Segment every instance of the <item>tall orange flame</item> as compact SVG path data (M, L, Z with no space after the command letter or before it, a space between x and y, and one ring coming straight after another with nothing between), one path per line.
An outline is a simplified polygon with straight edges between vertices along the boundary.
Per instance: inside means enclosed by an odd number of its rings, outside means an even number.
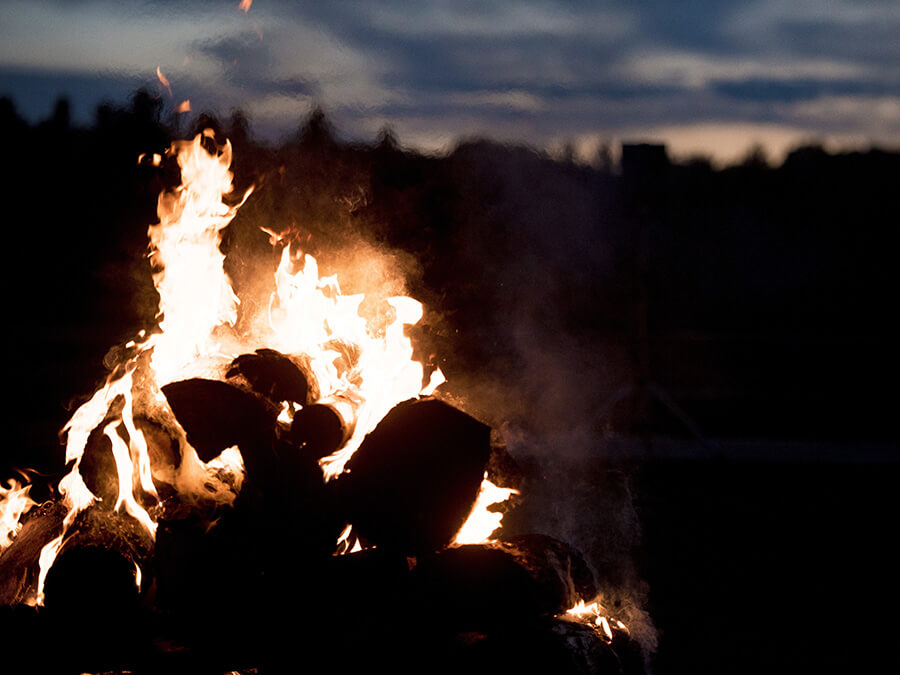
M45 579L79 513L99 501L81 478L81 461L90 433L100 426L111 444L119 486L114 509L131 515L154 539L157 520L143 504L159 502L146 438L134 420L136 414L167 407L160 387L176 380L199 376L218 377L236 356L265 346L308 357L322 395L351 403L356 415L351 437L340 450L319 462L326 480L336 477L365 437L395 404L425 392L429 394L445 379L439 370L432 374L430 382L423 388L424 366L412 359L413 347L403 328L421 320L422 305L408 296L387 298L395 319L382 331L373 330L358 312L363 295L342 296L336 277L320 277L315 258L284 245L266 328L251 334L237 334L234 328L240 303L223 268L221 233L251 193L249 189L235 205L224 200L232 190L231 144L216 145L213 132L206 130L192 140L174 142L168 154L175 157L181 169L182 185L159 196L157 212L160 221L148 228L153 281L159 295L158 332L140 334L126 345L127 359L115 369L104 386L76 411L63 430L66 440L66 462L73 466L57 487L67 510L61 534L41 550L39 579L33 601L42 604ZM167 478L187 503L205 500L229 505L241 488L245 468L239 447L229 448L208 463L202 463L181 429L175 429L182 457L179 466ZM339 368L337 345L351 346L356 360ZM281 420L288 423L295 407L285 406ZM156 69L161 82L168 87L167 79Z
M172 89L169 81L161 71L160 67L157 65L156 71L157 77L160 82L167 90L170 96L174 96L173 95Z

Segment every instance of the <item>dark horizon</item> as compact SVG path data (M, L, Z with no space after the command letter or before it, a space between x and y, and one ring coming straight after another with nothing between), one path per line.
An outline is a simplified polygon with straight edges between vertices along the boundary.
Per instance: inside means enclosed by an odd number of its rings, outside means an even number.
M619 159L601 154L593 166L517 144L470 138L442 157L403 148L390 133L364 144L342 141L324 114L311 114L279 145L258 142L241 116L174 127L161 120L160 99L146 93L100 109L93 126L75 127L62 105L50 119L31 125L0 102L0 133L10 164L7 192L23 209L6 209L6 248L17 261L2 268L7 297L6 376L15 396L7 411L3 479L15 468L36 468L35 484L65 471L56 433L116 360L117 347L154 322L156 300L145 255L159 191L179 181L175 167L137 160L209 125L233 141L236 191L257 185L224 237L226 267L238 292L255 300L251 270L267 264L268 239L259 229L293 225L305 232L323 271L353 272L355 251L377 252L427 310L414 337L420 356L436 354L449 380L446 390L498 433L526 477L524 503L507 518L509 531L552 535L582 550L617 611L629 612L648 644L660 632L653 673L806 672L830 666L852 671L895 663L884 591L896 565L890 517L900 451L893 411L897 364L892 308L896 304L900 153L882 150L834 153L815 145L797 148L777 167L752 154L733 167L673 159L661 144L627 144ZM852 608L838 641L822 618L835 616L835 603ZM351 275L344 291L363 290L365 281ZM26 634L15 613L1 615Z
M276 230L293 221L308 231L327 264L354 236L413 261L406 283L429 305L438 331L458 331L459 338L441 346L464 356L463 363L532 367L549 357L560 373L575 373L582 358L606 374L590 388L601 412L578 408L601 435L648 434L677 439L722 439L702 452L754 453L743 441L794 442L793 456L811 458L816 451L803 443L874 442L867 456L881 457L880 444L897 439L889 414L889 383L882 371L894 358L888 308L896 279L889 261L896 246L897 199L890 195L900 153L885 150L833 153L815 145L794 148L780 165L769 164L761 149L734 165L719 167L702 158L678 161L660 144L624 144L621 153L605 146L587 165L571 154L548 155L531 146L464 138L446 155L427 155L408 148L388 129L367 143L343 141L325 113L317 109L278 145L256 139L251 122L235 110L225 121L201 114L194 122L164 116L163 101L141 89L126 106L101 105L94 126L74 126L63 98L51 117L31 126L6 98L0 122L8 149L29 168L15 172L11 193L35 204L52 185L65 196L34 214L30 229L50 235L45 277L34 288L52 303L59 292L70 294L62 315L75 334L92 325L83 347L93 354L93 371L67 383L42 411L85 392L104 353L152 321L154 294L141 260L146 225L154 221L155 199L165 173L136 161L140 154L162 153L173 137L186 137L207 124L234 141L236 185L260 184L236 222L253 219ZM364 208L346 212L337 206L351 192L363 196ZM556 384L526 383L535 404ZM22 296L13 300L25 316L44 312ZM559 410L553 433L561 433L574 413ZM295 187L277 187L272 177L287 169ZM31 248L29 230L13 229L19 247ZM315 162L336 167L334 176L316 176ZM516 321L504 327L497 319L513 309ZM547 319L564 329L557 337L546 331ZM109 182L120 188L96 201ZM475 404L490 409L489 397Z

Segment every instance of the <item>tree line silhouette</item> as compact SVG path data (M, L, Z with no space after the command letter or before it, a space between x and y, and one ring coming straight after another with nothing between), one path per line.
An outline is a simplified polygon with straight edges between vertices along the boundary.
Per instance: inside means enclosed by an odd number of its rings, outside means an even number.
M0 138L5 151L5 339L16 396L14 446L32 455L69 415L63 403L91 390L106 350L153 322L156 300L146 259L146 227L154 221L157 193L178 181L176 168L136 161L140 154L163 153L173 139L210 127L233 143L236 193L254 184L255 191L229 229L223 247L264 242L260 227L301 231L326 272L359 243L393 252L411 293L430 308L419 338L423 352L444 354L441 366L486 410L503 394L505 416L555 428L584 427L598 438L624 434L757 438L881 440L896 439L890 413L897 373L892 316L896 309L900 153L879 149L834 154L814 145L795 148L778 167L766 163L758 151L732 167L714 168L708 160L673 161L661 145L625 144L620 159L584 164L521 145L504 145L484 138L461 139L450 152L433 156L405 148L388 128L368 144L343 140L319 108L299 122L296 133L275 144L256 139L245 114L201 115L189 127L164 116L161 99L139 90L126 105L101 104L90 127L73 125L68 102L60 98L48 120L26 123L9 98L0 99ZM228 270L237 286L250 285L251 264L230 258Z

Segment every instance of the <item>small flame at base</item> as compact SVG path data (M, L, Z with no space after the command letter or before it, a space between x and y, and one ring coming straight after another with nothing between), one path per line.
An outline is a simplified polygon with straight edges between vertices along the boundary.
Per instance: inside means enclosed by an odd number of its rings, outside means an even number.
M456 545L487 543L491 541L490 535L500 527L504 514L500 512L488 510L491 506L505 502L513 494L521 494L515 489L498 487L488 480L487 472L485 472L479 493L467 519L457 534L452 543Z
M615 625L616 629L627 633L629 629L620 621L610 617L598 598L590 603L581 600L573 607L566 612L565 617L595 626L607 640L612 640L614 636L612 625Z

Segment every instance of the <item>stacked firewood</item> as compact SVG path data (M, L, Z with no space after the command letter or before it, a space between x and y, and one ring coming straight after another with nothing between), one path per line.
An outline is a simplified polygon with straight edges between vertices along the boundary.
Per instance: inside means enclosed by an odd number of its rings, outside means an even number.
M325 483L318 461L342 447L354 430L354 400L322 398L306 361L266 349L236 358L220 379L192 378L163 386L167 406L147 404L134 421L147 440L158 498L143 496L157 524L155 540L128 514L114 508L119 485L104 421L90 436L80 468L86 485L99 500L78 517L46 578L43 608L22 606L36 585L41 549L61 532L64 509L52 501L30 512L14 543L0 553L0 600L6 625L0 627L15 648L4 654L32 672L135 671L153 673L347 672L379 666L398 672L482 672L513 668L523 672L574 673L643 673L640 650L621 625L606 630L565 617L566 610L598 593L594 575L578 551L562 541L536 534L460 546L452 541L469 514L486 472L495 484L517 487L514 463L501 447L491 444L490 428L450 404L428 396L396 405L365 438L338 478ZM237 446L247 472L228 507L188 502L172 482L187 443L204 463ZM359 551L336 543L349 523ZM296 411L289 423L278 417L285 405ZM121 401L112 402L108 418L121 414Z

